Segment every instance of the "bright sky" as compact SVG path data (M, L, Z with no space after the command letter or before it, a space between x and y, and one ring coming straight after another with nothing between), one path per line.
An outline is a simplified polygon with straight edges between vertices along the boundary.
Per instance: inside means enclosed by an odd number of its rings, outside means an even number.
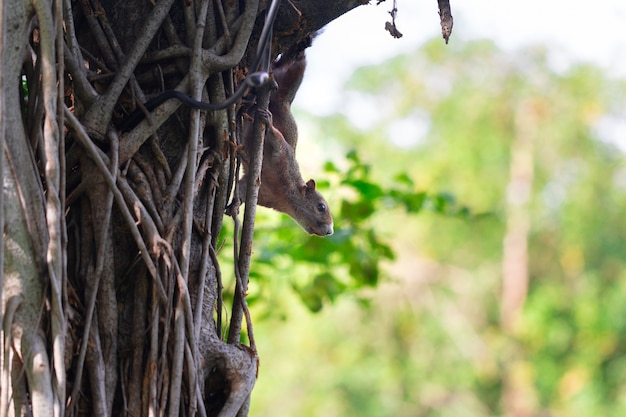
M626 76L626 0L598 0L594 1L572 0L451 0L454 27L450 42L486 38L494 40L501 49L512 51L529 44L547 44L552 52L553 63L561 69L572 62L589 61L606 68L615 76ZM359 7L331 23L307 51L308 67L305 79L294 104L316 114L327 114L335 112L339 106L336 94L355 68L363 65L378 63L392 56L417 49L426 41L441 34L436 0L398 0L397 28L405 35L400 39L394 39L384 29L384 23L391 19L388 13L393 3L388 0L375 7L376 0L371 0L372 5Z

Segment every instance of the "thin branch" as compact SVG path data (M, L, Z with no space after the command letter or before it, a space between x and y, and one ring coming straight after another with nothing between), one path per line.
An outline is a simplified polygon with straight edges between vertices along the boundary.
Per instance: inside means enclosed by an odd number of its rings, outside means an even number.
M125 201L127 206L134 208L137 220L142 226L142 230L146 236L145 241L142 237L141 242L140 251L148 250L145 244L146 241L151 243L150 250L148 254L143 258L151 259L149 253L158 258L163 247L170 249L169 243L162 238L159 233L156 225L143 204L129 185L125 178L118 176L117 181L118 188ZM162 301L166 301L165 291L158 272L154 277L158 291L159 297Z
M113 193L116 201L129 228L139 248L140 254L157 286L159 298L164 302L166 301L166 296L155 265L150 256L145 242L133 218L121 192L115 181L108 171L105 163L100 155L98 150L92 142L80 123L66 106L65 111L66 119L70 128L75 132L75 136L79 141L88 154L96 164ZM144 222L149 221L148 216L144 218L139 217L138 220ZM141 214L147 214L144 209L138 207ZM137 199L138 206L144 207ZM117 184L121 184L118 179ZM131 189L127 188L128 192ZM126 183L121 182L127 186Z
M230 44L231 40L231 35L230 30L228 26L228 23L221 0L215 0L216 9L217 9L221 22L224 32L224 37L227 43Z
M173 24L170 16L168 15L164 21L162 27L169 44L173 46L177 45L186 48L190 54L191 50L184 46Z
M196 32L196 26L195 3L194 3L189 7L184 7L183 11L185 30L185 37L186 35L185 44L188 46L194 45L194 35Z
M40 44L40 58L42 62L42 87L45 115L43 133L45 157L46 197L46 217L49 239L46 256L48 265L48 273L51 291L51 318L52 356L53 390L54 396L53 405L55 417L64 416L66 383L65 358L65 339L67 326L63 296L65 284L63 266L64 265L63 226L62 218L64 214L60 186L62 173L59 153L66 151L59 148L60 138L60 130L57 121L57 110L58 96L56 66L57 59L55 45L56 34L55 23L49 2L42 0L32 0L39 22ZM62 16L57 16L56 23L60 24Z
M111 50L115 57L117 62L123 62L125 58L124 53L113 31L109 22L105 11L101 4L100 0L91 0L95 5L96 10L95 10L97 18L99 19L103 32L106 37L108 46L110 46ZM113 67L117 69L117 66Z
M107 416L106 399L106 391L103 383L105 379L105 368L102 353L101 340L100 335L96 326L91 326L89 334L85 333L84 338L89 340L90 349L87 351L86 362L89 369L90 397L93 415L100 416ZM99 320L95 314L95 321Z
M163 375L167 375L167 371L163 372L158 372L159 342L159 322L161 318L161 314L159 314L161 310L159 303L153 301L150 316L150 347L146 369L150 373L144 376L144 382L147 375L149 379L145 382L148 386L148 398L142 409L141 415L147 415L150 417L156 417L159 408L157 408L158 402L157 389L160 381L157 379L163 377ZM138 347L139 353L137 359L141 363L143 355L141 351ZM165 348L168 339L165 336L162 344ZM165 310L170 311L169 302ZM153 296L157 294L153 286ZM138 344L143 348L143 342ZM163 328L170 328L166 324ZM146 389L142 387L142 393ZM165 415L162 412L157 415ZM168 364L164 364L165 369ZM163 349L163 355L166 349ZM165 323L169 323L168 319Z
M190 111L190 123L188 137L187 167L185 176L183 208L184 216L182 249L181 253L180 262L181 272L186 281L188 278L189 270L193 216L193 202L195 194L195 175L197 167L197 156L198 143L201 132L200 112L197 108ZM200 101L202 97L202 89L205 80L201 77L200 70L201 65L200 56L202 49L202 42L208 9L208 0L201 0L199 4L198 18L196 23L192 57L189 74L192 93L192 97Z
M64 48L63 25L64 20L63 5L63 0L55 0L55 19L56 33L55 48L57 56L57 95L56 116L57 127L60 127L58 139L59 170L60 174L59 186L60 214L61 245L62 249L61 256L61 280L62 284L61 299L63 306L68 306L67 281L68 283L67 256L67 245L68 241L67 230L67 226L65 214L66 210L66 192L67 188L66 179L67 166L65 149L66 149L64 122L65 82ZM66 403L66 387L64 385L62 393L58 394L62 404ZM64 315L65 329L67 329L67 314L64 309Z
M176 197L180 189L186 170L188 159L187 154L189 151L189 147L184 147L181 155L179 164L171 179L170 183L165 192L164 205L165 203L164 211L166 214L167 218L171 218L172 212L176 202ZM165 233L169 241L169 236L174 232L172 227L168 232Z
M160 178L155 171L155 168L160 168L159 164L154 164L156 158L152 154L150 157L146 157L139 153L136 153L129 165L129 172L131 172L131 168L134 166L135 175L141 177L141 180L149 190L151 196L150 199L150 205L155 206L154 210L156 211L156 205L163 201L162 188L165 184L160 182ZM159 147L155 144L155 148Z
M238 343L240 335L243 310L243 303L241 299L247 290L249 272L256 211L259 190L265 132L268 128L267 123L263 117L255 117L253 128L253 148L248 150L250 161L247 176L248 183L246 193L244 219L239 251L236 255L235 267L239 270L241 287L235 291L228 342L229 344ZM267 83L257 90L257 108L267 112L273 83Z
M395 21L397 14L398 11L397 6L397 0L393 0L393 7L391 11L388 13L390 14L392 19L391 22L386 22L385 27L386 30L395 38L401 38L403 35L398 29L396 25L396 21Z
M98 96L98 94L87 78L84 68L78 64L79 60L83 58L72 55L71 50L67 45L64 46L65 52L64 56L68 71L72 78L73 91L76 98L87 105L91 104Z
M171 417L177 416L179 412L180 393L182 378L182 361L184 353L185 329L191 337L194 333L193 327L194 323L193 316L187 283L186 279L182 275L178 263L173 259L174 264L172 265L178 286L178 295L175 313L175 336L172 371L170 382L170 388L169 409ZM195 365L193 368L187 370L190 374L192 380L190 396L190 401L194 403L196 398L195 394L197 374ZM197 344L192 342L191 347L193 357L198 359ZM184 329L179 327L185 325ZM195 405L191 404L194 409Z
M83 0L79 2L82 7L83 15L89 27L92 36L108 68L114 70L118 68L118 62L105 33L97 18L98 14L93 8L90 1Z
M181 102L177 100L169 100L156 108L150 115L151 120L145 119L140 122L133 130L128 133L120 144L120 163L123 164L134 155L150 136L154 134L157 130L180 106ZM184 91L189 84L189 77L187 74L176 87L177 90Z
M2 364L1 368L0 386L8 388L0 390L0 417L6 417L9 415L10 401L13 388L11 382L11 365L13 361L14 350L13 345L13 333L12 329L14 316L17 309L23 301L23 297L18 295L8 298L5 305L5 313L0 324L2 327L2 340L0 340L0 345L2 348L0 362Z
M208 229L212 234L212 245L216 245L216 239L220 232L223 221L224 208L226 207L232 185L233 175L230 164L224 162L234 160L234 148L229 145L235 142L236 126L235 117L237 105L233 104L226 112L212 113L209 123L213 126L214 138L214 146L212 153L214 160L214 166L212 182L217 188L213 204L217 208L211 218L211 222L207 224ZM214 76L209 78L207 85L209 96L213 102L225 102L227 96L232 97L235 91L233 71L225 71L222 76Z
M72 6L72 0L63 0L64 10L63 17L65 21L65 37L67 41L67 46L69 49L69 53L66 54L67 57L71 56L79 62L83 61L79 43L76 36L74 19L73 15Z
M159 416L165 416L170 393L172 374L175 370L171 369L171 364L174 359L170 357L172 353L171 349L174 342L170 342L170 335L173 329L171 324L175 313L173 306L174 294L176 290L177 276L178 272L171 248L167 248L162 257L160 267L161 275L165 277L167 284L167 291L168 300L172 300L172 302L168 302L162 310L157 304L153 303L153 316L152 328L153 328L150 352L150 367L155 366L155 374L149 383L150 396L149 405L155 409L154 414L158 413ZM157 332L159 328L162 328L162 333Z
M182 383L183 365L184 346L185 338L185 321L182 303L182 296L180 294L176 304L174 320L174 342L171 365L171 369L169 385L170 386L169 397L169 417L174 417L179 416L180 410L181 388Z
M199 364L192 350L191 346L197 345L189 336L184 345L184 352L185 366L188 371L187 374L187 385L189 388L189 397L188 416L195 416L198 409L198 392L202 392L199 388L199 383L198 372L201 368L198 367Z
M234 221L233 240L233 258L235 261L234 269L235 279L235 289L232 310L233 316L230 321L227 343L232 344L239 343L241 332L241 311L243 308L243 304L239 301L245 294L242 290L242 281L240 269L236 261L237 261L239 254L239 241L241 226L237 211L230 210ZM238 311L238 318L235 322L235 311Z
M136 275L133 291L134 297L130 330L130 342L132 349L132 353L129 358L130 364L127 387L123 392L128 393L128 415L135 416L146 415L142 413L141 402L141 396L143 392L142 381L142 377L144 373L143 365L145 356L144 351L144 342L146 330L146 318L148 310L147 304L147 300L149 300L148 281L145 276L145 269L141 269ZM154 318L149 332L158 332L158 319ZM148 365L154 364L154 368L156 368L156 360L152 361L152 357L148 356ZM150 336L150 346L152 350L152 340L157 338ZM153 299L153 303L158 309L158 304ZM153 289L155 296L157 291ZM147 370L152 368L149 365Z
M221 269L220 269L216 251L212 244L209 246L212 263L215 267L215 271L217 292L216 308L217 312L216 331L217 335L221 341L222 335L221 336L222 329L222 320L223 298L223 285Z
M97 79L97 76L101 74L106 76L110 78L115 74L115 70L89 51L86 47L80 47L81 51L85 61L89 62L89 67L88 71L90 80Z
M162 61L170 60L174 58L185 57L190 57L192 54L192 49L186 46L182 45L172 45L172 46L149 53L141 60L141 64L150 64Z
M104 272L104 262L110 249L108 232L109 228L113 198L113 192L109 190L105 198L104 208L100 212L105 217L94 216L98 221L93 225L97 236L96 244L97 242L96 265L93 274L93 281L86 286L89 290L89 297L86 306L85 323L83 331L85 335L91 335L90 330L94 321L93 319L99 285ZM81 387L82 374L84 367L84 363L90 338L84 336L80 349L75 368L76 372L73 383L73 388L69 399L73 414L78 404L78 392ZM117 152L114 151L110 170L113 182L116 182L117 170Z
M157 230L161 235L164 231L164 225L155 201L162 201L159 197L155 197L154 194L158 192L158 188L152 186L154 185L150 183L154 181L155 176L150 176L143 172L139 165L135 163L139 158L135 158L129 165L127 178L129 178L133 184L133 187L136 193L146 208L156 226Z
M65 27L65 35L66 43L64 47L64 52L63 56L65 64L68 66L69 72L72 76L72 83L74 95L83 103L88 106L95 100L98 94L91 84L87 79L85 67L79 63L83 63L83 58L74 27L74 14L72 10L71 0L63 0L64 11L63 17L66 26L59 25L60 30ZM65 39L61 35L60 40Z
M198 283L196 289L196 296L194 324L194 331L193 340L198 341L200 338L200 331L202 328L204 298L205 294L206 279L209 274L209 270L211 265L215 268L216 275L219 275L219 264L212 255L213 250L211 242L211 221L213 214L216 191L216 187L215 182L211 176L208 188L208 203L205 211L204 228L202 243L202 250L200 262L200 269L198 275Z
M0 391L0 417L6 417L9 409L9 391L11 391L9 380L9 376L10 362L8 362L11 346L8 342L10 331L9 334L5 333L4 326L4 309L0 306L0 386L6 387ZM5 209L5 169L6 165L5 156L5 140L6 122L2 116L0 116L0 154L0 184L3 184L3 190L0 194L0 230L5 231L5 217L4 213ZM4 281L5 239L3 235L2 243L0 246L0 265L4 265L0 270L0 294L4 293ZM0 91L8 91L16 80L10 80L6 77L0 74ZM4 52L8 45L5 36L0 36L0 59L4 58ZM6 114L6 103L5 94L0 94L0 115ZM4 1L0 3L0 22L6 22L6 5ZM8 301L6 307L8 311Z
M224 55L220 53L221 45L220 41L210 49L204 51L203 58L206 78L213 73L220 72L235 67L241 60L247 48L254 25L259 4L259 0L250 0L245 2L245 7L244 12L240 18L242 24L238 29L234 43L229 52ZM226 42L226 37L221 38Z
M103 96L90 108L85 116L85 123L93 127L99 132L105 131L118 99L124 88L128 82L133 72L168 13L175 0L160 0L155 6L145 20L145 24L132 47L126 56L114 79L109 86L107 93ZM120 153L121 162L123 163L122 153Z
M442 36L444 39L446 44L448 44L449 37L451 36L453 24L453 18L451 13L451 9L449 0L438 0L438 4L439 10L440 20L442 31Z
M233 318L231 319L228 343L232 344L236 343L240 340L241 326L241 314L235 322L236 312L242 311L245 317L250 347L256 354L256 345L254 337L252 322L248 307L246 300L246 295L248 276L246 275L245 279L242 277L241 268L236 264L234 269L236 282L233 306ZM234 259L238 259L241 254L238 243L238 239L240 232L240 222L236 212L233 212L234 226L234 240L233 245ZM233 331L237 332L236 336L231 339L230 335Z
M163 151L160 147L158 137L157 135L152 135L152 139L150 142L150 149L152 153L152 156L157 165L160 169L157 170L157 175L159 175L159 179L162 189L165 189L167 182L172 176L171 170L166 157Z

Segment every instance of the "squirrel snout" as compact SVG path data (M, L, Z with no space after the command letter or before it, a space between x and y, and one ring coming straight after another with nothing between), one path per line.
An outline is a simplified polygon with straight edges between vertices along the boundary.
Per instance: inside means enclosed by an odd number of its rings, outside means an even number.
M314 225L311 225L307 227L303 227L309 234L318 236L323 237L332 235L334 232L333 225L332 221L330 224L321 223L321 222Z
M333 234L334 232L333 223L331 222L330 224L326 224L321 227L321 232L323 233L319 233L319 236L329 236Z

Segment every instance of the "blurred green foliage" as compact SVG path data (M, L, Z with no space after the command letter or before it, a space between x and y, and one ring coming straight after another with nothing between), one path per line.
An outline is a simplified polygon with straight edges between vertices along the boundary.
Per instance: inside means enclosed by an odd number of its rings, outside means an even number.
M415 189L415 184L404 172L395 176L395 186L386 188L375 182L371 174L371 166L360 159L355 150L348 152L345 157L346 169L341 169L330 161L326 162L323 174L327 179L316 184L322 191L334 189L341 198L336 198L331 208L335 221L335 233L329 237L308 236L287 216L266 214L257 222L255 233L255 253L251 275L254 279L251 285L259 291L251 291L247 301L269 315L285 314L285 308L278 300L268 301L272 298L269 293L276 290L273 280L276 275L289 283L292 290L310 311L319 312L326 303L332 302L342 295L358 295L358 290L377 286L381 277L381 263L395 260L395 254L389 243L390 237L381 237L371 219L380 212L397 208L411 214L426 210L447 216L465 218L484 216L472 214L468 208L458 204L453 196L447 193L429 193ZM361 302L367 304L367 298L360 298ZM232 260L224 259L225 264L230 262L232 267Z
M529 48L510 55L500 51L490 42L452 43L446 47L437 39L410 55L397 57L380 66L358 69L343 95L345 111L316 121L307 136L328 150L321 187L335 215L336 234L326 238L308 237L285 217L261 213L255 238L254 271L250 293L261 360L260 377L253 396L251 416L512 416L511 387L529 416L626 415L626 166L617 126L626 108L626 83L587 63L554 70L546 48ZM524 110L533 112L533 179L529 202L528 265L529 286L521 313L510 330L500 325L503 243L505 238L512 141L520 131L515 121Z

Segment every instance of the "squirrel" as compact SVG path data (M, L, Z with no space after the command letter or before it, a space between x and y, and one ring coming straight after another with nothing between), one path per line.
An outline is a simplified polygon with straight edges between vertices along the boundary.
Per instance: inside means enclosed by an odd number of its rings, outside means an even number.
M304 48L310 46L311 38L307 37L304 42L309 41L303 45L300 43L291 48L281 55L280 59L274 62L272 66L272 73L278 87L272 94L270 99L269 108L274 117L274 125L283 135L294 150L296 149L298 136L297 124L291 110L291 105L302 82L306 66L306 57L304 53Z
M256 111L256 115L265 118L268 126L265 137L258 204L290 215L307 233L321 236L333 235L333 220L326 201L316 189L315 180L304 181L295 157L295 150L298 136L296 123L291 110L291 104L302 81L306 64L302 46L298 44L284 54L272 65L273 75L279 87L270 96L269 112ZM244 148L249 148L252 137L251 123L247 122L244 131ZM247 180L245 175L240 181L240 197L245 195ZM247 164L244 160L244 171Z

